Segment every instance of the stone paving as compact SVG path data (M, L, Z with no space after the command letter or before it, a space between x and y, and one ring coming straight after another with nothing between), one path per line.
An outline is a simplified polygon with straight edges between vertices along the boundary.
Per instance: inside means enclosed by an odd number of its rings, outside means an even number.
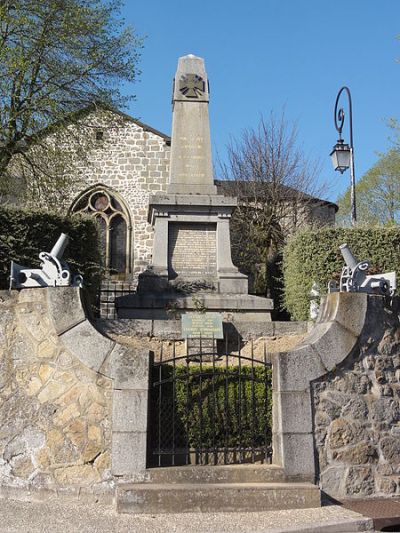
M42 502L19 502L11 500L2 500L0 507L0 533L70 533L75 532L90 533L105 532L154 533L170 532L181 533L273 533L284 532L309 533L365 531L373 531L372 522L352 511L336 506L290 511L276 511L257 513L219 513L215 514L203 513L172 514L164 515L118 515L113 508L101 505L53 500Z

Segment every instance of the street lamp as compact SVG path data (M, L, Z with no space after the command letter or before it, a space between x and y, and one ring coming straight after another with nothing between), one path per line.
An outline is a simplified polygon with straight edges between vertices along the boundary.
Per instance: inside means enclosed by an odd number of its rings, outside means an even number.
M330 155L335 171L344 172L350 167L351 187L351 222L354 227L357 221L356 212L355 183L354 151L353 140L352 113L352 103L350 91L345 85L340 90L337 96L334 111L334 121L335 127L339 134L339 138ZM349 111L350 144L343 143L342 132L345 118L345 114L343 108L338 109L338 105L341 94L345 91L348 97Z

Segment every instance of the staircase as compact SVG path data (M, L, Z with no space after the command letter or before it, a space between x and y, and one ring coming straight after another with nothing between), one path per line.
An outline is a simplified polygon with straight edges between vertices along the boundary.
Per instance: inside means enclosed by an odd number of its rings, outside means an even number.
M300 483L286 482L283 469L273 465L246 465L212 466L191 466L156 468L146 470L143 481L136 483L122 483L117 487L116 496L117 510L122 513L149 513L153 514L195 512L231 512L266 511L284 509L295 509L317 507L321 505L319 488L311 483Z

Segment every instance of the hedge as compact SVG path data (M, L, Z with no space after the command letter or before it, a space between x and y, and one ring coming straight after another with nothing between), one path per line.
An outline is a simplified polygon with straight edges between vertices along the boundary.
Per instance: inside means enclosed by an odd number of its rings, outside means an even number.
M371 266L369 274L388 271L400 271L400 227L374 227L370 228L337 228L323 229L316 231L307 231L294 235L285 247L283 253L284 305L294 320L307 320L309 316L309 294L313 282L317 282L320 286L322 295L327 292L327 283L332 279L339 281L344 261L339 248L341 244L347 243L355 256L359 261L368 260Z
M173 366L163 364L161 379L169 382L162 386L162 419L161 441L169 441L171 437L173 412L173 392L175 397L175 433L180 436L180 446L185 447L188 442L191 449L206 448L219 448L240 446L246 448L270 445L272 431L272 401L271 368L262 366L242 366L240 370L241 379L239 383L239 367L231 365L221 367L209 365L202 365L200 386L200 368L180 366L175 366L175 388L172 384ZM156 387L152 399L153 416L158 412L158 387ZM155 367L153 379L156 383L160 378L159 369ZM254 375L254 381L249 380ZM155 442L159 441L156 435Z
M98 233L95 222L88 217L77 215L70 218L47 212L29 210L7 206L0 206L0 289L9 288L10 264L11 260L30 268L36 268L40 266L39 252L43 251L50 252L61 233L67 233L70 239L63 258L68 263L73 274L81 274L84 279L84 285L92 297L96 291L100 280L100 253Z

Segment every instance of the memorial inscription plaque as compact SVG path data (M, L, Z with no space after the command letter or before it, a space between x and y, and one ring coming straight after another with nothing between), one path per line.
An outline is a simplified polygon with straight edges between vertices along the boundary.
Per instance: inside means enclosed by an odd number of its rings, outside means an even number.
M222 315L218 313L187 313L182 316L182 336L186 339L190 338L219 339L223 339Z

